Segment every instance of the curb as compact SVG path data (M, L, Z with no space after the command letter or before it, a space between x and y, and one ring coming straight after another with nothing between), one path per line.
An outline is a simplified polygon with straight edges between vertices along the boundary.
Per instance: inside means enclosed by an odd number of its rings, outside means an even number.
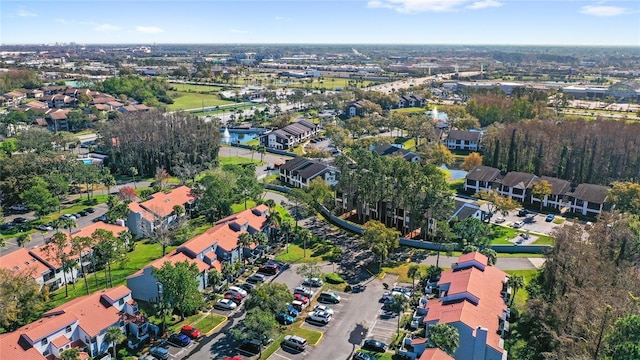
M226 316L224 316L224 320L221 322L216 326L208 332L204 335L206 336L208 336L210 335L223 325L228 321L228 317Z
M322 340L324 333L322 332L319 333L321 334L317 341L313 344L311 344L309 345L315 346Z

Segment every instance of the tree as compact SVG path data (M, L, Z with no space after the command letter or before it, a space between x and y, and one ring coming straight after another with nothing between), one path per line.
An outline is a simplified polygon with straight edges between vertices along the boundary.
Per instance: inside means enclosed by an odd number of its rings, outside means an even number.
M522 276L518 275L511 275L508 279L506 285L512 289L512 295L510 301L509 306L512 306L516 296L518 290L524 287L524 279Z
M61 360L80 360L80 349L76 347L72 347L61 352L60 355Z
M609 192L609 201L615 205L615 209L622 212L627 212L633 214L640 215L640 184L631 182L614 182L610 191Z
M50 192L43 183L42 179L38 178L33 186L19 196L25 205L34 210L40 220L43 216L51 212L58 207L60 201L55 197Z
M448 324L436 324L428 327L427 332L427 336L429 339L429 347L436 347L440 349L450 355L453 356L453 355L459 346L459 334L458 330L454 327Z
M137 197L136 191L132 188L128 186L122 186L118 192L117 197L122 201L126 202L130 202L134 201Z
M238 239L238 243L241 263L244 264L244 249L250 247L250 245L254 243L254 239L252 235L249 233L243 233L239 235Z
M214 289L218 288L222 283L223 279L221 272L220 272L215 268L208 272L208 284Z
M540 200L540 209L542 210L544 202L545 197L552 194L552 188L550 183L546 180L540 180L533 183L531 189L532 195Z
M315 278L319 277L322 272L322 270L321 266L314 262L310 263L305 263L296 270L296 273L304 278Z
M384 261L391 251L395 250L399 245L399 240L400 232L394 229L387 228L386 226L378 221L373 220L367 222L365 225L365 230L362 236L364 240L365 244L367 244L375 255L379 258L380 262L380 269Z
M307 187L306 191L310 198L314 204L313 205L317 204L324 205L326 201L333 198L334 192L326 181L322 177L317 177L311 181L310 185Z
M67 273L69 269L70 261L70 254L66 251L68 246L70 245L70 239L66 234L58 232L51 237L50 242L44 245L43 249L49 261L59 265L57 267L62 269L65 288L65 297L68 297L68 284Z
M70 218L66 217L59 217L53 221L53 227L57 229L62 228L66 229L69 231L69 235L71 235L71 231L74 227L78 226L77 225L76 221Z
M199 309L203 304L203 300L199 290L199 286L198 277L200 272L195 264L187 261L182 262L176 262L175 265L169 262L165 262L161 268L152 270L154 275L162 285L162 298L166 301L181 314L181 319L184 319L186 313L192 313Z
M160 167L156 170L155 177L155 179L156 183L160 185L160 190L164 189L165 185L165 183L171 176L164 168Z
M494 265L497 261L497 252L490 248L486 247L481 249L480 248L480 253L484 255L488 258L488 264L490 265Z
M117 326L112 326L107 329L104 336L104 342L111 343L113 350L113 358L116 359L116 354L117 354L116 350L117 344L123 342L126 338L126 337L121 328Z
M88 271L84 267L82 258L84 254L85 250L90 249L93 244L93 239L90 237L85 237L77 236L72 238L71 243L72 253L74 257L77 256L80 265L84 280L86 289L86 294L88 295L90 294L87 276ZM93 258L93 256L90 257Z
M256 289L249 298L245 302L245 307L248 311L254 308L259 308L272 314L276 314L285 310L286 308L286 304L293 301L293 296L286 284L280 283L266 283Z
M402 316L404 312L407 308L409 304L409 301L405 295L401 294L393 295L390 307L393 312L397 314L398 321L397 324L397 332L399 335L400 329L400 323Z
M25 152L29 152L33 151L37 154L41 154L53 150L53 135L49 130L33 127L31 127L27 130L20 131L17 136L17 146L19 151Z
M107 195L110 195L111 193L110 189L117 184L117 183L114 176L110 173L107 167L105 167L102 171L101 184L107 187Z
M261 345L259 347L260 351L260 359L262 356L263 340L268 339L272 337L277 326L277 323L273 313L264 310L259 308L254 308L249 310L243 322L244 327L240 328L237 327L233 329L233 334L235 338L240 340L245 339L257 339Z
M94 254L97 264L104 265L105 275L105 287L113 286L111 272L111 265L117 262L124 265L128 259L127 254L127 249L120 239L111 232L103 229L97 229L91 236L94 246Z
M191 192L196 196L196 210L199 214L207 216L207 221L214 222L232 213L231 208L233 200L236 176L230 172L216 171L217 172L208 173L203 177L197 181Z
M612 331L606 335L605 339L607 360L629 360L640 359L640 315L634 314L630 314L617 319L612 328Z
M24 247L25 244L31 241L31 236L30 234L25 232L21 232L16 238L17 245L20 247Z
M476 196L481 199L487 201L487 206L489 210L490 214L489 220L497 210L499 212L504 216L507 216L509 211L513 210L521 206L519 203L512 199L501 195L497 191L492 189L491 191L482 190L477 193Z
M488 245L491 231L489 227L479 219L471 217L458 222L454 225L453 229L457 236L462 240L467 240L471 244L480 248Z
M23 325L35 320L40 314L45 307L48 300L48 288L46 287L41 291L40 286L33 277L35 269L31 267L24 270L17 271L0 268L0 305L0 327L7 331L13 331Z
M138 174L139 173L137 168L133 166L132 166L128 168L128 172L129 174L132 178L132 181L135 189L136 188L137 190L136 182L135 178Z
M415 290L415 278L420 276L421 270L419 265L415 264L411 264L408 269L407 272L407 276L411 278L412 280L412 290Z
M462 165L462 169L469 171L475 167L481 165L483 160L482 156L478 153L477 152L473 152L468 155L465 158Z

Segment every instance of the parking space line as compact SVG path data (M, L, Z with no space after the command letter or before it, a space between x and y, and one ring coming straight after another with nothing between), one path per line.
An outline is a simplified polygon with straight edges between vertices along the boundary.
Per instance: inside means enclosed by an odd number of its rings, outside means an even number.
M280 354L277 351L272 354L275 355L279 357L287 360L291 360L291 359L287 357Z

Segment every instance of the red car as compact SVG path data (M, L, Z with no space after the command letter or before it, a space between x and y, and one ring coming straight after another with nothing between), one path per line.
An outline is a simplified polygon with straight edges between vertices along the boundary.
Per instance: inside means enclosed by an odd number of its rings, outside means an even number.
M225 299L229 299L238 305L240 305L242 301L243 297L241 295L232 293L226 293L224 296Z
M294 294L294 300L301 301L303 304L307 304L309 302L309 298L301 294Z
M195 339L199 338L201 335L201 331L189 325L187 325L182 327L180 332L185 335L191 338L191 339Z

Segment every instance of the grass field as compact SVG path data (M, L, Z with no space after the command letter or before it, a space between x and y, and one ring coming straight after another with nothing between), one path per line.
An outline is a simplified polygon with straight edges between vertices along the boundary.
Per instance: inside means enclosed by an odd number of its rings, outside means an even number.
M526 287L537 274L538 270L508 270L504 271L510 275L518 275L523 277L525 286L517 291L514 303L519 309L523 309L525 305L528 298L528 293L527 295Z
M218 86L201 85L191 84L171 83L170 85L175 91L180 92L186 92L209 93L215 93L220 92L222 88Z
M220 164L225 165L231 164L240 165L248 164L252 163L256 165L261 165L261 163L259 159L261 154L257 153L256 154L255 158L256 157L253 161L249 158L241 157L237 156L227 157L221 157L219 158Z
M212 330L223 322L228 319L224 316L216 314L210 314L195 323L196 324L192 325L200 330L202 334L205 334Z
M178 110L195 109L205 107L224 105L229 104L233 104L233 102L219 99L218 95L203 94L199 93L179 92L172 92L171 95L172 96L178 95L174 99L174 104L167 105L169 110Z
M278 261L281 261L289 263L297 263L318 262L322 260L321 256L315 257L312 256L313 250L308 248L306 252L306 257L304 257L304 250L302 247L295 244L288 244L288 250L284 250L274 258Z
M399 113L404 114L420 113L424 113L425 111L425 109L424 108L416 107L412 107L410 108L406 108L392 109L391 112Z
M244 202L232 205L232 211L234 214L251 208L256 206L256 202L248 199L246 203L246 209L245 208L245 204Z

